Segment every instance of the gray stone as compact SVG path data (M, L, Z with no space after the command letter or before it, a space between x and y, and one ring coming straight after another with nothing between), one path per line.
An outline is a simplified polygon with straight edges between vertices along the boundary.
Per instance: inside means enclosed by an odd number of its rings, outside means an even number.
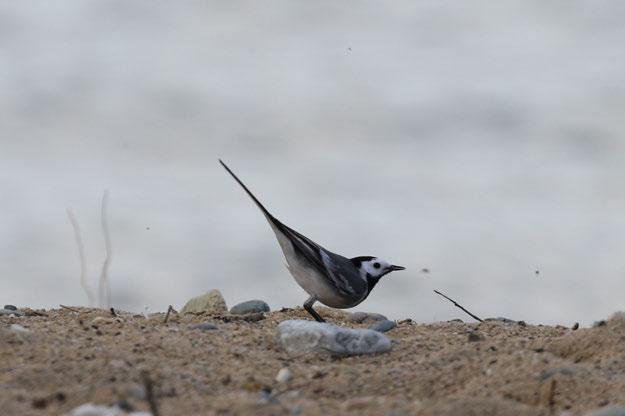
M13 311L17 310L17 307L13 305L9 305L11 304L7 305L4 305L4 309L7 310L13 310Z
M501 322L507 324L513 324L518 322L516 321L508 318L502 317L499 317L495 318L487 318L483 320L486 321L496 321Z
M217 326L211 323L202 323L200 324L196 324L191 326L190 329L209 330L217 330L218 328Z
M3 309L0 309L0 316L8 316L12 315L17 316L22 316L26 315L22 312L18 310L6 309L7 308Z
M278 340L286 351L290 354L299 354L311 352L325 352L335 355L352 355L385 352L391 350L391 341L381 333L368 329L350 329L338 327L332 324L300 320L289 320L278 324Z
M609 407L604 407L590 412L585 414L585 416L625 416L625 406L611 406Z
M369 327L369 329L379 332L383 333L389 331L397 326L396 322L388 320L380 320L382 321L378 321Z
M352 322L361 323L367 323L380 321L385 320L389 320L383 315L375 313L361 312L353 312L348 316L347 320Z
M260 313L265 312L269 312L270 310L269 305L265 302L261 300L252 300L240 303L234 306L230 309L230 313L239 315L240 314Z
M544 381L559 373L565 376L571 376L575 375L578 371L577 367L571 366L563 366L565 367L553 368L549 368L542 371L538 377L539 381Z
M227 307L222 295L218 290L214 289L205 294L191 299L184 306L181 310L181 314L190 313L227 314Z

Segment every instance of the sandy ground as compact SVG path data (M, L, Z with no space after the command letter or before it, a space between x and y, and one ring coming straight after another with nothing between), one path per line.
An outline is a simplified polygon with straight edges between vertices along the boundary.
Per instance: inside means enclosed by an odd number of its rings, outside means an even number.
M105 404L117 403L140 410L150 410L145 387L152 385L154 400L160 415L230 414L279 415L350 414L355 415L576 415L610 404L625 404L625 319L620 314L598 327L573 330L563 327L537 326L491 321L479 324L456 321L426 324L403 321L386 335L396 341L392 352L373 356L337 357L314 353L296 357L289 357L276 342L276 325L283 320L297 318L310 319L301 308L266 314L264 319L249 322L226 316L179 315L173 312L164 324L164 313L147 316L119 312L115 319L108 310L76 308L43 311L46 316L0 317L0 406L6 415L58 415L86 402ZM346 321L345 313L319 308L332 323L353 327L362 326ZM211 331L190 329L191 324L213 321L220 329ZM282 367L288 367L292 377L288 382L276 382L275 377ZM11 324L21 324L28 332L12 330Z

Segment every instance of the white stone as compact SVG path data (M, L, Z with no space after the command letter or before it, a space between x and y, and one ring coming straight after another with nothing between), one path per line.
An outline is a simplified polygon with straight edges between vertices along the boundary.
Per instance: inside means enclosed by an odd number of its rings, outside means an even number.
M30 330L26 328L21 325L17 324L13 324L10 326L10 330L17 333L27 333L31 332Z
M283 366L277 374L275 380L279 383L285 383L291 379L291 373L289 369Z
M112 407L100 405L95 405L91 403L87 403L73 409L69 414L69 416L152 416L151 412L135 412L127 413L119 408L120 407L112 406Z
M336 355L353 355L386 352L391 349L391 341L381 333L367 329L351 329L338 327L332 324L300 320L289 320L278 324L278 340L289 354L299 354L311 352L326 352Z

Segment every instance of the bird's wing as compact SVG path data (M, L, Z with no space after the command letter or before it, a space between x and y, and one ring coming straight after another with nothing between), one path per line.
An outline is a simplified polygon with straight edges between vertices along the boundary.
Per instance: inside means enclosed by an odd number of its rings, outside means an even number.
M335 288L340 294L352 296L358 292L350 285L348 277L343 274L340 268L332 258L337 255L328 251L324 248L298 232L283 224L274 218L272 222L280 232L286 236L292 244L296 252L304 257L316 270L320 272L330 285Z

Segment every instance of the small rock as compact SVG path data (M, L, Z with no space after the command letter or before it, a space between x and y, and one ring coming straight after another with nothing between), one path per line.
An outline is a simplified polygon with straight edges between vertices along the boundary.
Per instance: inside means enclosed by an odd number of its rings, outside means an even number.
M87 403L73 409L69 414L69 416L152 416L152 413L148 412L132 412L128 413L123 410L117 406L112 406L96 405L89 403Z
M579 329L579 323L577 322L575 322L571 328L574 331L578 329Z
M538 378L541 382L546 380L559 373L565 376L571 376L577 373L577 368L573 366L563 366L565 367L553 368L549 368L544 370L539 374Z
M397 326L396 322L395 321L385 320L380 320L382 321L378 321L369 327L369 329L379 332L383 333L389 331Z
M353 329L341 328L331 324L301 320L289 320L278 324L278 335L279 341L289 354L298 354L310 352L326 352L336 355L352 355L385 352L391 350L391 341L381 333L367 329Z
M621 406L611 406L609 407L604 407L600 409L595 410L585 414L585 416L625 416L625 407Z
M10 330L13 332L18 333L29 333L32 331L26 328L21 325L17 324L13 324L10 326Z
M145 400L147 396L147 394L146 390L144 386L136 383L129 385L126 389L126 393L128 396L137 400Z
M269 312L270 309L267 303L261 300L252 300L243 302L236 305L231 308L230 311L231 314L245 314L256 313Z
M5 309L0 309L0 316L4 315L5 316L12 316L10 315L17 316L24 316L24 313L18 310L9 309L3 308ZM9 306L11 305L6 305Z
M468 342L479 342L484 340L485 339L483 335L477 332L472 332L468 334Z
M377 313L359 312L353 312L348 316L347 320L353 322L360 323L371 322L375 322L385 320L389 320L385 316Z
M223 314L227 312L227 307L222 295L218 290L214 289L205 294L191 299L184 306L181 310L180 314L191 313Z
M606 325L608 323L604 320L600 320L593 323L593 328L596 327L601 327Z
M496 321L501 322L506 324L510 324L517 323L517 321L508 318L502 317L499 317L495 318L487 318L483 320L486 321Z
M105 317L100 316L96 317L90 321L90 325L97 327L103 325L108 325L112 324L116 322L121 322L121 319L117 318L109 317Z
M290 371L288 368L284 367L280 369L280 370L277 374L275 380L279 383L285 383L290 380L292 376Z
M13 305L9 305L11 304L7 305L4 305L4 309L7 310L13 310L13 311L17 310L17 307Z
M218 328L217 326L211 323L199 323L201 324L196 324L191 326L190 329L209 330L217 330Z

